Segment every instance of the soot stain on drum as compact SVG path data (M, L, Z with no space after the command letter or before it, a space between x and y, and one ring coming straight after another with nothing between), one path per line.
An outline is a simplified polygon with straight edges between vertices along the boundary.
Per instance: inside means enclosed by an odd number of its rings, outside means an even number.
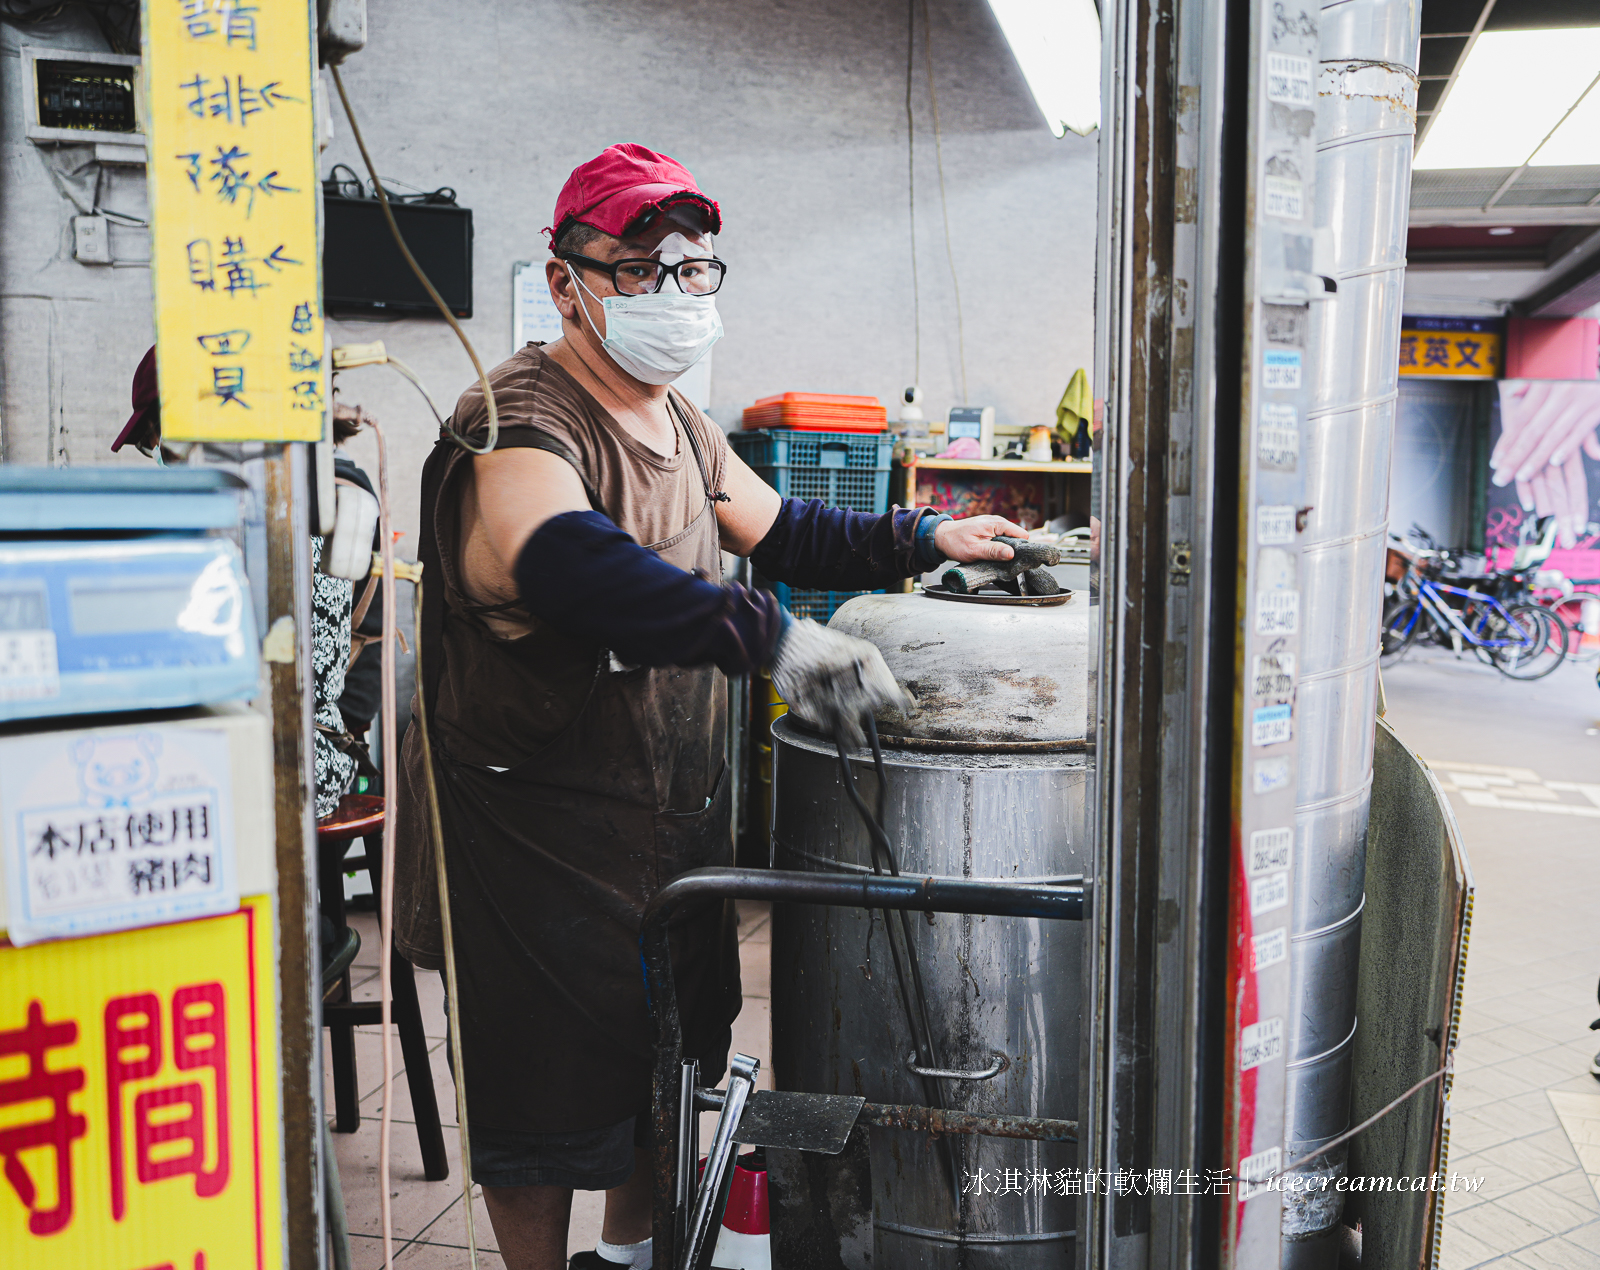
M995 696L998 690L1007 690L1006 696L1020 695L1036 713L1032 715L1007 715L1006 723L1036 723L1039 714L1047 714L1057 706L1062 687L1057 678L1049 674L1027 674L1020 666L989 671L965 670L934 680L915 678L904 680L904 686L915 700L910 715L925 721L948 715L960 721L937 730L942 732L958 727L961 740L1005 739L993 736L994 728L973 717L975 711L981 711L983 699Z

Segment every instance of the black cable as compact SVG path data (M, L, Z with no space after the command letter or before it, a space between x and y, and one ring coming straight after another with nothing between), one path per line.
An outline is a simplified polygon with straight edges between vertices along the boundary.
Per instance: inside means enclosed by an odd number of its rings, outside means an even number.
M450 309L410 250L396 222L384 187L377 183L377 174L344 87L338 66L332 64L329 69L365 167L371 177L390 233L404 260L461 343L475 370L483 396L487 422L484 444L478 448L451 426L446 425L445 432L456 445L470 454L481 455L492 453L497 446L499 433L498 409L490 383L475 348Z
M916 237L915 154L914 142L915 122L912 101L913 74L915 45L915 22L916 0L908 0L907 63L905 93L905 110L908 133L908 197L911 273L913 297L914 363L913 384L920 384L920 297Z
M406 205L434 205L457 206L457 192L451 187L440 187L431 191L425 191L392 178L387 178L388 182L405 186L410 192L405 194L392 189L389 184L384 184L382 192L391 203ZM372 190L372 197L379 197L378 178L369 182Z
M930 1068L943 1068L934 1045L931 1017L913 943L910 911L901 909L897 914L905 947L904 962L887 911L881 911L902 1005L920 1064ZM880 852L892 877L901 876L891 842L879 819L868 808L859 791L842 739L834 737L844 788L861 819L869 837L874 875L883 876ZM871 743L880 792L880 807L888 792L885 766L874 717L866 715L866 729ZM943 1152L956 1210L959 1216L963 1202L954 1142L946 1139ZM938 1078L919 1075L925 1102L931 1107L946 1109Z
M329 171L329 176L322 181L324 193L347 198L363 199L367 197L364 185L361 178L354 170L344 163L335 163ZM340 178L338 174L341 170L347 174L347 178ZM353 187L354 193L347 193Z

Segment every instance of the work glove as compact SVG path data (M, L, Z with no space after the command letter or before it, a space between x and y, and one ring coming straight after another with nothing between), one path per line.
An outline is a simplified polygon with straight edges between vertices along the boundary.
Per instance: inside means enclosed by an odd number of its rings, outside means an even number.
M864 743L863 720L885 706L909 707L910 700L887 667L878 648L869 642L843 634L809 619L790 621L776 648L771 668L772 681L780 696L800 719L854 749Z

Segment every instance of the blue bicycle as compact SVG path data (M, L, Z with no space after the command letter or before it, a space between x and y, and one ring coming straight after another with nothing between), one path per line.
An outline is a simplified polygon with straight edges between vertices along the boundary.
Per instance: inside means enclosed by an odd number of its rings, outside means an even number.
M1534 604L1503 604L1494 596L1473 588L1446 584L1429 574L1450 563L1448 553L1440 551L1417 550L1387 605L1379 659L1384 666L1396 662L1422 637L1455 649L1458 654L1467 646L1508 677L1529 682L1550 674L1566 657L1567 633L1548 610Z

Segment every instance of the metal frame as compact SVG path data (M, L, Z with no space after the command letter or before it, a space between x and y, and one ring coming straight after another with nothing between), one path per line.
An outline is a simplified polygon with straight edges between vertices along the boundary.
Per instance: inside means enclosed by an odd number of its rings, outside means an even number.
M31 142L47 144L113 144L145 148L145 98L141 56L105 52L66 50L55 46L45 47L24 45L20 50L23 70L25 135ZM135 118L139 130L131 133L108 130L70 129L45 126L39 120L37 63L49 61L99 64L132 68L134 73Z
M686 903L711 900L748 899L886 910L1080 920L1084 912L1084 887L1074 884L997 883L948 878L925 878L802 872L767 869L703 868L687 872L664 886L645 908L640 939L648 1005L656 1031L652 1099L653 1190L652 1194L654 1262L664 1270L677 1265L675 1214L680 1128L678 1121L683 1079L682 1034L672 973L668 923L673 914ZM1077 1123L1010 1116L983 1116L918 1107L866 1104L860 1117L867 1123L936 1133L964 1133L1059 1140L1077 1130ZM696 1103L708 1109L721 1104L698 1093Z
M1222 1034L1228 879L1239 457L1238 411L1245 160L1237 129L1225 137L1222 125L1247 99L1237 43L1250 22L1248 3L1183 0L1167 8L1133 0L1105 7L1095 381L1106 399L1100 508L1103 549L1097 721L1097 852L1083 994L1083 1168L1214 1168L1221 1165ZM1112 1194L1083 1198L1078 1266L1205 1264L1217 1254L1221 1209L1217 1202Z

